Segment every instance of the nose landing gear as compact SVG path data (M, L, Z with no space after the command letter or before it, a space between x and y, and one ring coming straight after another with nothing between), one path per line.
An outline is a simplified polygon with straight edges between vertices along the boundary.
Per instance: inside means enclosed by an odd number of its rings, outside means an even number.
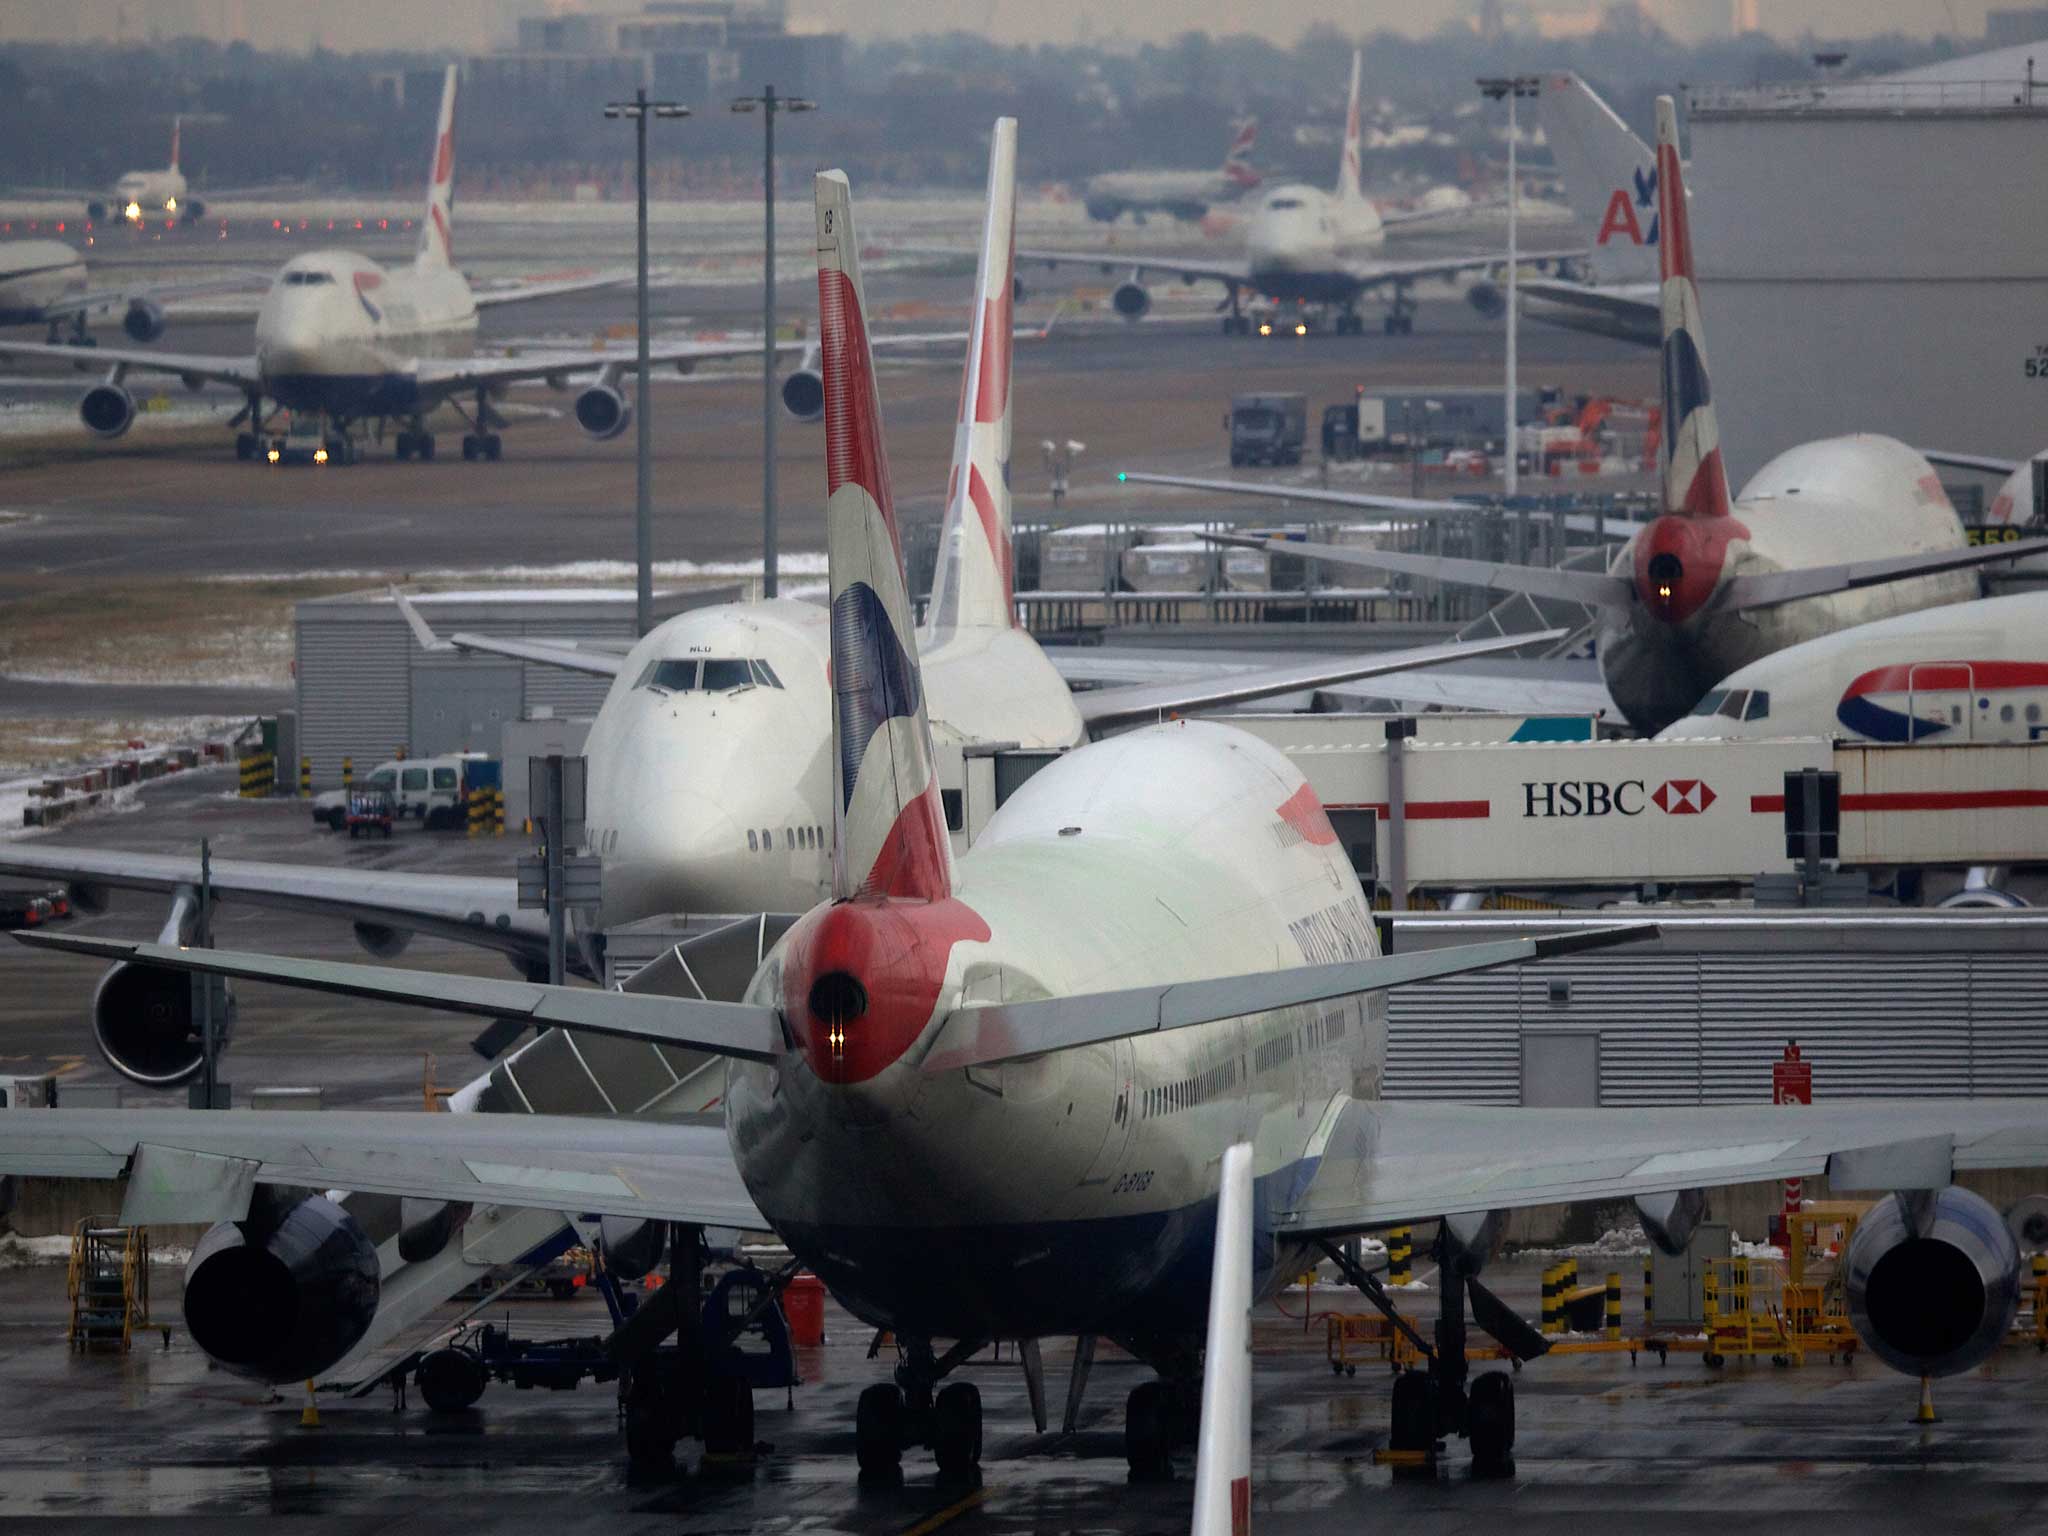
M894 1382L869 1385L857 1399L855 1432L857 1460L863 1477L888 1479L899 1475L902 1452L913 1445L932 1448L941 1478L969 1481L978 1476L982 1445L982 1414L979 1388L968 1382L953 1382L934 1394L932 1389L953 1369L987 1345L987 1340L958 1340L944 1355L935 1357L928 1339L911 1342L896 1368ZM869 1357L880 1351L880 1336Z

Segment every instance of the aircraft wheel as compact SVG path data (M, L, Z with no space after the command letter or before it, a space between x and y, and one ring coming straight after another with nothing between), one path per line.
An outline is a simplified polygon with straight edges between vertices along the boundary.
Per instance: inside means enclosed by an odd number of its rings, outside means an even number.
M462 456L465 462L473 462L479 457L480 445L478 437L473 434L465 434L462 440Z
M744 1377L737 1375L715 1375L707 1382L704 1419L704 1443L707 1454L734 1456L750 1454L754 1443L754 1407L751 1387Z
M1514 1470L1513 1451L1515 1431L1513 1380L1509 1372L1493 1371L1479 1374L1472 1379L1467 1404L1467 1432L1472 1451L1474 1475L1486 1477L1511 1476Z
M1396 1377L1392 1394L1390 1434L1390 1449L1397 1451L1428 1451L1435 1442L1435 1398L1434 1383L1425 1371L1409 1370Z
M1125 1450L1132 1480L1159 1481L1169 1478L1172 1437L1171 1405L1165 1383L1155 1380L1141 1383L1130 1392L1126 1403Z
M979 1390L973 1383L957 1382L943 1388L935 1398L932 1422L932 1442L939 1471L942 1475L963 1476L970 1475L979 1464L982 1446L982 1412Z
M420 462L431 462L435 456L435 436L431 433L415 434L415 451Z
M673 1462L675 1447L681 1435L680 1413L672 1395L657 1366L633 1374L624 1396L624 1432L629 1460L634 1467L644 1470L669 1466Z
M429 1408L436 1413L455 1413L473 1407L487 1386L487 1378L479 1360L467 1350L448 1347L431 1351L420 1362L415 1373L416 1384Z
M481 443L483 458L494 463L500 460L502 453L502 440L499 434L494 432L482 436Z
M868 1475L886 1475L900 1468L904 1406L903 1393L892 1383L880 1383L864 1388L856 1402L856 1452L861 1473Z
M236 457L238 461L247 462L257 458L257 439L253 433L243 432L237 434L235 445Z
M1383 320L1385 334L1391 336L1399 333L1398 318L1395 314L1389 313Z

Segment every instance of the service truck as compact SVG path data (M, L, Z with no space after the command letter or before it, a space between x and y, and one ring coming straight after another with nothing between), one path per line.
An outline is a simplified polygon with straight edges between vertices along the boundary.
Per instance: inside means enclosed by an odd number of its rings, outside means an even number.
M1230 461L1233 467L1254 464L1293 465L1301 461L1306 435L1307 402L1305 394L1260 392L1235 395L1224 423L1230 442Z
M1461 446L1497 448L1504 438L1503 390L1493 385L1362 390L1352 400L1326 407L1322 421L1323 456L1334 459L1357 458ZM1530 387L1518 391L1517 412L1521 425L1543 420L1543 408L1557 397L1554 389Z

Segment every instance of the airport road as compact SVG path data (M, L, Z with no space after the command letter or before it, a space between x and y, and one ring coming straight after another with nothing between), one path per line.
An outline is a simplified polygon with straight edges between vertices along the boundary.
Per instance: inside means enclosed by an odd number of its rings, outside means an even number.
M894 1536L1071 1531L1155 1534L1188 1528L1193 1461L1179 1457L1169 1483L1131 1483L1120 1448L1123 1397L1146 1373L1105 1344L1073 1436L1056 1433L1071 1353L1064 1339L1043 1345L1055 1433L1035 1434L1013 1352L964 1365L984 1404L984 1461L978 1486L941 1483L926 1452L907 1453L901 1482L864 1486L855 1473L851 1428L856 1394L887 1368L866 1358L871 1333L833 1305L823 1347L801 1350L793 1408L779 1392L756 1393L756 1438L772 1448L745 1474L703 1469L687 1444L681 1474L636 1485L626 1474L611 1388L523 1392L495 1383L472 1411L443 1419L380 1391L359 1400L323 1399L319 1430L299 1428L302 1399L212 1372L182 1334L176 1269L158 1269L152 1288L170 1343L147 1335L127 1357L76 1357L65 1347L63 1270L52 1267L0 1273L0 1516L61 1515L112 1522L139 1516L285 1521L275 1528L313 1533L438 1531L660 1533L831 1531ZM1518 1374L1517 1475L1503 1482L1474 1482L1460 1441L1437 1481L1398 1481L1371 1457L1386 1441L1390 1376L1378 1365L1336 1378L1324 1362L1322 1325L1302 1329L1298 1290L1256 1314L1253 1525L1268 1532L1426 1529L1446 1533L1686 1533L1725 1528L1872 1533L2022 1529L2048 1497L2048 1428L2037 1411L2048 1363L2021 1349L1937 1390L1942 1424L1908 1425L1916 1385L1870 1362L1778 1371L1763 1362L1710 1372L1691 1354L1631 1364L1627 1354L1541 1359ZM493 1320L534 1338L605 1332L603 1309L586 1291L574 1302L525 1301L493 1308ZM1513 1305L1533 1310L1540 1263L1524 1259L1489 1275ZM1434 1304L1429 1292L1403 1301L1426 1329ZM1316 1307L1346 1306L1341 1292L1318 1290Z

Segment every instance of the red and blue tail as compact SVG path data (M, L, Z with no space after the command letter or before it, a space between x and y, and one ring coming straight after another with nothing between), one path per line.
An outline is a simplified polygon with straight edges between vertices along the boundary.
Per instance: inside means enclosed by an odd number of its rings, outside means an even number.
M1657 100L1657 182L1662 340L1663 496L1665 513L1696 517L1722 517L1730 513L1730 497L1710 392L1682 169L1678 150L1675 103L1665 95Z
M937 781L890 481L847 178L833 170L816 177L816 224L828 481L827 530L830 577L836 829L834 899L893 897L939 901L951 894L950 851Z

